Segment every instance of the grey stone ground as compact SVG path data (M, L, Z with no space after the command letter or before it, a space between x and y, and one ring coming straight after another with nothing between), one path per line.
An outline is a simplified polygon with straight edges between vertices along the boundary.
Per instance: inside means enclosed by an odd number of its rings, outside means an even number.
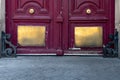
M16 58L4 58L0 59L0 80L120 80L120 59L115 58L111 58L93 57L89 57L71 56L20 56Z

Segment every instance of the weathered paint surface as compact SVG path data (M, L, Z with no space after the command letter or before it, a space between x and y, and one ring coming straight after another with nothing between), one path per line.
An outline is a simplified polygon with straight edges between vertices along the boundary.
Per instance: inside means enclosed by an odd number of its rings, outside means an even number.
M18 47L18 53L50 53L57 52L57 54L62 54L62 51L67 52L70 48L74 48L75 43L74 36L74 28L77 26L81 27L82 26L90 26L88 27L95 26L101 26L103 29L103 44L105 44L109 41L108 38L109 34L112 34L114 31L114 20L115 22L114 15L114 7L115 5L114 0L88 0L90 1L84 0L50 0L52 1L46 0L36 0L32 1L26 0L15 0L9 1L11 0L6 0L6 13L7 11L6 20L6 32L11 34L12 36L11 42L12 41L16 46L18 42L17 39L17 30L19 25L36 25L45 26L47 27L46 32L47 37L46 38L46 45L45 47L41 47L35 46L34 47L28 46L25 47L21 46ZM83 50L102 50L101 47L91 47L93 48L87 47L80 47L82 51Z

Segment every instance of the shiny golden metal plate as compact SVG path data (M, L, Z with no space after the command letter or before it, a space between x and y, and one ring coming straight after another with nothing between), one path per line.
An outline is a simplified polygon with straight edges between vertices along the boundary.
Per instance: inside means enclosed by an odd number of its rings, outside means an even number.
M75 34L74 32L75 36L75 47L102 47L103 39L103 31L101 26L90 26L86 27L78 26L77 28L76 26L74 30Z
M22 46L45 46L45 37L46 27L44 26L18 26L18 43Z

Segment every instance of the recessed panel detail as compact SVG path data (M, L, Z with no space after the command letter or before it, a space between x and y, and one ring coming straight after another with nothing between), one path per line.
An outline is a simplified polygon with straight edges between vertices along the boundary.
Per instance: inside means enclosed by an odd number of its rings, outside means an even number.
M75 38L74 43L75 43L75 47L102 47L103 39L103 31L101 26L90 26L86 27L82 26L84 27L80 26L78 26L74 28L74 34Z
M19 45L24 46L42 46L40 47L45 46L45 39L46 27L44 26L18 26L18 41Z

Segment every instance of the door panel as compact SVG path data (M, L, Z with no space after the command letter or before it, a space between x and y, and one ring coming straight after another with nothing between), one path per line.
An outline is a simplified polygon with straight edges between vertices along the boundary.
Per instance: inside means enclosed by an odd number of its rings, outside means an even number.
M112 9L114 8L114 0L69 0L69 35L69 48L72 49L77 48L81 50L101 50L104 43L105 44L109 41L108 38L109 34L113 33L114 29L114 22L111 23L112 17L114 18L114 13ZM111 10L108 9L111 8ZM111 15L112 13L113 15Z
M80 50L102 50L102 45L107 43L109 41L108 38L109 34L113 33L114 31L114 0L6 0L6 13L7 11L6 18L6 32L11 34L12 35L11 42L15 44L13 45L18 45L17 52L17 53L21 54L26 53L30 53L34 54L39 53L39 54L44 53L55 53L59 55L63 55L63 52L68 52L73 48L80 48Z
M11 0L6 0L6 8L7 6L6 12L7 10L6 21L7 21L6 23L7 27L6 32L11 34L12 36L11 40L14 45L18 45L17 52L20 53L45 53L49 52L51 53L56 52L56 43L53 42L54 36L53 37L54 19L54 8L53 10L54 1L46 0L15 0L9 1Z
M109 18L105 15L108 15L106 14L107 10L106 12L106 7L108 7L108 3L111 1L105 0L107 1L101 0L69 0L69 20L83 20L81 21L86 20L95 20L93 19L100 20L102 19L105 20Z

